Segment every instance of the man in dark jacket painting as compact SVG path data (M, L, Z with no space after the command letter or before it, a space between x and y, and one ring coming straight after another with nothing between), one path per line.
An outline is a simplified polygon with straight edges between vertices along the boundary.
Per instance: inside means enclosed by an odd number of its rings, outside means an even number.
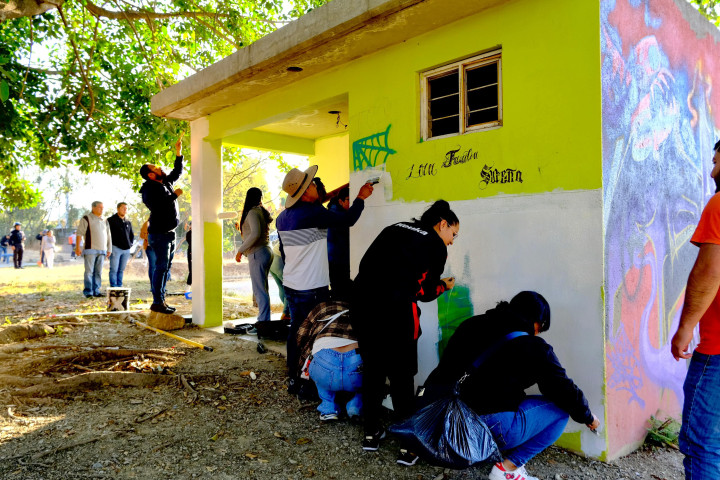
M167 174L158 166L151 164L145 164L140 169L140 175L145 181L140 190L143 202L150 211L148 234L148 242L156 257L152 283L153 303L150 307L151 311L162 313L171 313L176 310L165 303L166 286L175 250L175 229L179 223L179 212L177 199L183 192L180 188L173 189L173 184L179 179L183 172L182 135L175 144L176 156L173 170Z

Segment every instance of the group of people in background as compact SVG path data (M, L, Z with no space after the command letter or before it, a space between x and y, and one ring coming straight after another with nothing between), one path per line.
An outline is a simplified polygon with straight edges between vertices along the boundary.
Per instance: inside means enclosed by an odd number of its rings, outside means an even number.
M150 310L163 313L171 313L176 310L165 303L166 285L170 277L170 269L175 249L175 230L179 223L179 212L176 200L183 190L171 188L183 172L184 166L181 151L181 138L176 144L175 168L167 175L160 167L150 164L143 165L139 173L145 181L140 190L143 202L150 211L150 217L143 225L140 234L148 260L148 270L153 298ZM107 218L103 218L104 204L100 200L91 203L91 211L80 219L76 229L67 239L72 248L71 258L84 258L83 295L87 298L104 297L105 293L101 289L103 268L106 259L110 261L109 276L109 288L123 287L124 274L136 238L132 224L127 216L128 206L126 202L117 203L116 212ZM26 238L20 222L16 222L12 231L0 241L4 258L7 248L12 249L15 268L21 268ZM52 230L45 230L36 237L40 243L41 256L39 264L53 268L56 239ZM190 232L187 237L190 246ZM187 284L191 283L190 275Z
M282 188L287 194L285 208L275 220L279 238L276 250L283 264L282 287L290 317L287 345L288 391L302 399L319 400L320 421L335 421L345 417L363 417L365 435L361 447L367 451L377 450L386 434L382 406L388 382L395 420L410 417L418 407L413 380L418 370L417 343L421 333L419 301L431 301L454 287L454 277L441 278L447 257L447 249L459 235L460 222L448 203L439 199L417 219L396 223L383 229L364 254L354 281L350 279L349 230L359 219L374 188L370 182L361 187L352 202L347 185L328 194L317 176L317 165L304 170L292 169L285 177ZM544 298L535 292L522 292L510 302L500 302L496 309L465 321L451 339L439 366L428 381L442 383L457 381L471 362L509 330L520 330L528 339L514 340L489 357L488 367L475 372L463 394L485 419L505 458L492 469L490 479L533 480L524 469L525 462L558 439L570 417L594 430L600 425L581 390L568 378L548 343L536 336L550 327L550 308ZM239 225L243 241L235 257L238 262L247 257L254 294L259 310L256 329L261 338L270 327L268 278L275 257L268 238L272 216L262 205L262 190L252 187L247 193ZM499 374L503 381L503 392L488 402L481 393ZM413 465L419 457L403 444L398 457L398 464ZM543 395L527 397L523 390L536 383Z

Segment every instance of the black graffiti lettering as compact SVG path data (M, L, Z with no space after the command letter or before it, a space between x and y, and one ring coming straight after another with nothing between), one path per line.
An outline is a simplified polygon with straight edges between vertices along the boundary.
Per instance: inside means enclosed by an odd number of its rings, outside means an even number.
M416 165L414 164L409 168L408 173L406 180L411 179L419 178L427 176L435 176L437 172L436 168L434 163L425 163L421 164Z
M516 182L521 183L523 182L521 170L510 169L506 169L502 171L487 165L484 166L480 173L481 180L479 184L479 189L485 189L488 185L498 183L511 183Z
M457 155L461 148L461 147L456 148L458 149L451 150L446 153L444 163L443 161L442 167L445 168L451 167L451 166L468 162L473 159L477 159L478 154L477 152L473 152L471 148L466 151L460 155Z

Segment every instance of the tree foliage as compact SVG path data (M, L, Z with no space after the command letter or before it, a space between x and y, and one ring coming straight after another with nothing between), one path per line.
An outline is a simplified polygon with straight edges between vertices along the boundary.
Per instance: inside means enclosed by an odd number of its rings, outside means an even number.
M171 147L185 124L156 117L150 113L150 97L187 76L208 66L328 0L229 0L219 3L206 0L110 0L96 4L89 0L62 0L46 3L41 0L0 1L0 208L27 207L38 203L39 193L20 177L21 168L30 164L46 168L75 164L85 173L96 171L122 176L138 182L137 169L144 163L163 163L172 156Z
M720 0L688 0L691 4L697 8L702 14L716 26L720 27Z

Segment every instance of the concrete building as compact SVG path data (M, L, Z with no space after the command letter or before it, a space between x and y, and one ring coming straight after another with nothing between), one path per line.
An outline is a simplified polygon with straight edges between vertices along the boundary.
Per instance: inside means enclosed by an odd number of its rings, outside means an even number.
M682 308L685 282L697 250L687 242L714 187L709 177L712 149L720 122L720 88L711 88L720 75L719 32L683 0L334 0L152 98L154 114L191 121L193 242L204 247L194 259L194 322L217 326L221 320L221 144L309 155L329 189L350 180L352 194L371 176L382 178L358 224L350 231L353 275L364 250L385 225L419 215L428 203L440 198L450 201L461 221L461 234L450 250L445 274L457 277L456 289L423 308L419 383L429 373L457 322L527 288L541 292L551 304L553 326L547 338L606 426L599 437L571 421L558 444L596 458L612 459L631 451L643 441L651 415L680 417L686 365L672 360L669 344Z

